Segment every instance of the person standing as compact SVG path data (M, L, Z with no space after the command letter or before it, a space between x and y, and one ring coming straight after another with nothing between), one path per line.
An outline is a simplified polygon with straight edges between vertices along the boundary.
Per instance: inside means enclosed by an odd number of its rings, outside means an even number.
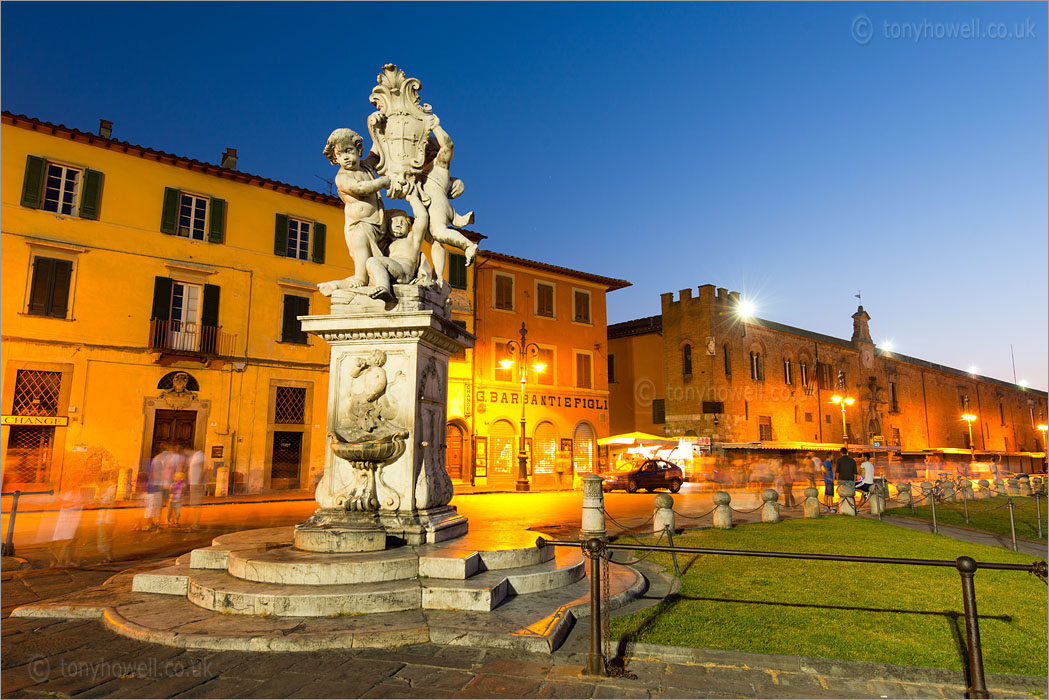
M808 458L810 463L809 484L812 488L817 488L816 480L817 476L822 472L823 462L815 453L809 453Z
M783 461L781 467L781 480L783 489L784 501L784 507L794 507L795 502L792 491L794 483L794 465L789 461Z
M834 499L834 483L835 479L834 464L831 457L831 453L827 453L824 461L822 467L824 479L824 492L827 508L832 507Z
M869 495L870 489L874 483L874 467L871 461L871 453L865 452L862 456L864 461L860 465L860 471L862 478L862 482L857 489Z
M846 447L842 447L839 456L836 467L838 482L850 482L855 483L857 472L857 465L854 459L850 456Z

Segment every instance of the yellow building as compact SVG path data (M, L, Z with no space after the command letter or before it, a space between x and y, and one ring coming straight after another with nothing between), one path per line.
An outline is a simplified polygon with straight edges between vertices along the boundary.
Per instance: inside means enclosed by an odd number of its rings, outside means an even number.
M124 474L132 481L139 466L166 447L204 451L213 488L249 492L311 487L324 468L328 369L328 345L302 332L296 316L329 313L329 301L315 290L317 282L349 276L353 266L341 237L343 208L336 198L236 170L236 152L227 150L218 166L111 139L106 121L95 135L4 111L0 190L2 277L1 455L4 491L92 486ZM575 436L576 425L587 424L595 435L607 434L607 390L602 362L605 333L604 291L627 283L490 253L479 258L480 286L461 255L451 255L448 269L456 318L480 335L477 348L453 362L448 414L464 440L454 445L449 431L450 470L460 483L499 485L492 471L475 479L471 436L489 437L489 422L505 412L498 401L476 400L476 393L494 386L508 392L519 386L493 374L491 334L513 339L521 304L529 304L541 278L556 287L556 316L536 316L532 339L555 346L551 390L572 406L555 417L557 439ZM513 312L498 307L486 285L495 271L515 279ZM571 319L574 289L590 295L590 323ZM574 373L576 350L590 358L591 386L581 386ZM477 453L482 475L492 452L481 438Z

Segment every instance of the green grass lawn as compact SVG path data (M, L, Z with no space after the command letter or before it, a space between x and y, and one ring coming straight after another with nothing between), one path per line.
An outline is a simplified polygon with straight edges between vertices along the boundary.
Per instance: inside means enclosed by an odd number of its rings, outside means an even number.
M611 637L646 643L832 658L944 668L963 668L965 636L960 577L954 568L769 559L710 555L678 555L683 573L681 591L653 608L611 620ZM675 537L675 545L710 548L848 554L950 560L965 554L979 561L1030 563L1035 559L998 548L967 543L865 519L836 516L816 519L795 519L776 524L747 524L728 531L710 529ZM985 671L992 673L1047 676L1047 585L1026 572L978 570L975 579ZM651 558L674 572L669 555L651 554ZM621 538L623 544L638 540Z
M970 521L967 525L964 516L965 503L936 503L936 522L951 525L958 525L1010 536L1009 510L1005 505L1009 497L998 496L990 499L968 501ZM1040 498L1042 522L1042 537L1038 536L1037 521L1037 510L1034 498L1013 496L1016 533L1018 537L1046 540L1046 535L1049 531L1049 509L1045 498ZM932 522L932 505L916 506L913 517L909 507L891 508L885 513L923 519Z

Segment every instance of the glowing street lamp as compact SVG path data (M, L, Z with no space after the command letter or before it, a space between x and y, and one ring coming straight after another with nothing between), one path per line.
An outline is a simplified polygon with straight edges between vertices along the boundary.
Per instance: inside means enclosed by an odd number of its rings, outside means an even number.
M964 414L960 417L967 423L968 429L969 442L971 453L971 461L975 461L975 448L972 433L972 423L977 420L977 416L970 414Z
M520 331L520 341L509 341L506 345L510 358L499 361L501 368L509 370L516 362L512 359L515 355L519 357L518 367L520 382L520 398L521 408L519 453L518 458L519 468L516 486L516 491L529 491L530 487L527 474L526 429L525 399L526 361L529 356L537 360L531 366L538 374L545 370L546 365L538 361L540 348L536 343L526 341L527 329L523 321Z
M843 397L839 395L835 395L830 398L832 402L840 405L842 414L843 436L843 443L846 448L848 447L848 439L846 423L846 406L850 406L857 400L850 396Z

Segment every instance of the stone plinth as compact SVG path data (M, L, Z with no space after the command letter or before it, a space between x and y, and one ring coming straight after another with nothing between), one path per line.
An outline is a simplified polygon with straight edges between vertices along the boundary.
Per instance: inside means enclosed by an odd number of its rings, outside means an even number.
M327 427L335 442L327 453L324 473L315 494L321 508L311 520L324 520L323 527L303 523L295 544L304 548L328 547L320 551L369 551L378 545L379 536L360 526L363 516L374 516L377 527L396 542L415 544L439 542L466 534L468 522L449 504L453 491L444 461L449 356L473 344L473 336L452 323L447 298L436 288L395 284L396 303L380 301L356 290L338 290L332 294L332 315L300 317L303 329L324 339L331 347ZM362 464L338 457L339 448L369 439L369 435L406 436L403 453L385 463ZM357 513L357 527L341 528L350 534L336 536L340 526L324 516L340 509Z

